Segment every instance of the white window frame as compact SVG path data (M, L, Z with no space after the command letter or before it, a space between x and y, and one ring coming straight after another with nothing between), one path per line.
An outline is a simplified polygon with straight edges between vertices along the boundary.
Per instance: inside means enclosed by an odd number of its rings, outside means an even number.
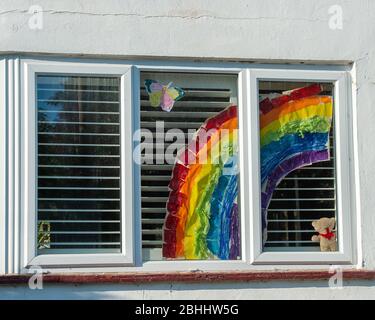
M256 264L352 264L356 253L353 248L353 231L355 224L355 214L353 194L355 193L353 188L354 184L351 173L351 151L353 145L350 122L349 93L350 77L347 71L319 70L306 70L265 68L261 69L249 69L249 86L248 90L251 107L249 125L249 144L252 172L249 178L251 191L250 196L252 242L251 263ZM261 80L268 81L279 81L322 82L333 83L334 87L335 159L336 181L336 201L338 244L338 252L292 252L288 251L276 252L262 252L262 243L261 209L260 200L261 191L260 182L260 157L259 100L258 85Z
M245 197L240 197L240 220L241 229L240 233L241 253L241 259L237 260L182 260L178 259L174 260L152 261L139 261L139 265L142 265L143 270L147 270L158 271L163 270L167 271L184 270L247 270L252 267L249 263L250 259L250 237L247 231L250 223L250 217L246 213L250 211L244 209L247 205ZM178 72L210 74L218 74L216 73L236 75L238 78L237 82L238 90L237 89L238 100L239 134L239 164L241 175L245 168L246 161L241 152L244 146L241 142L245 140L242 137L243 127L241 121L245 109L248 108L247 101L243 99L246 88L246 69L240 67L215 65L208 67L207 65L199 66L199 63L190 65L156 65L152 64L139 64L135 66L138 74L137 79L140 79L140 72ZM245 179L240 179L240 191L247 187ZM137 109L140 104L140 96L138 91L135 108ZM134 84L139 91L140 84L139 81ZM139 123L140 119L134 119ZM141 215L141 209L139 209L139 215ZM139 177L140 175L140 165L139 167Z
M27 268L31 266L53 267L66 266L129 266L134 265L134 240L133 215L134 211L133 204L133 163L132 158L127 151L132 149L133 144L132 137L133 133L132 118L133 95L132 86L132 67L128 65L65 62L33 61L26 60L21 63L21 79L23 79L21 121L22 125L21 134L21 149L23 154L21 168L21 187L23 191L21 219L21 247L22 267ZM98 75L119 76L121 80L120 89L121 93L120 108L121 130L120 134L121 148L121 253L65 254L51 254L37 255L37 230L36 226L37 216L37 128L36 83L36 76L39 74L64 75L80 75L93 76Z
M5 124L7 117L7 109L6 88L7 76L6 59L0 59L0 117L1 121L0 126L0 191L0 274L5 274L7 270L7 227L6 219L7 211L7 207L6 203L7 199L7 184L6 186L7 180L6 176L7 174L7 134L6 132L7 128Z
M0 215L0 219L6 220L5 242L7 250L0 254L6 256L0 266L0 272L17 273L31 266L40 265L45 271L62 272L182 271L195 270L271 270L276 267L282 269L315 269L335 263L351 269L356 262L355 248L360 244L356 241L355 176L353 157L353 117L351 103L352 87L350 70L347 66L287 65L265 65L245 63L234 63L158 61L138 61L124 60L118 61L60 58L27 58L9 57L0 62L0 72L4 69L7 74L0 82L0 90L8 94L1 102L8 108L3 108L6 117L0 128L9 133L7 139L6 170L13 169L2 188L12 183L12 190L8 190L4 213ZM241 200L241 259L236 261L211 260L185 261L142 261L140 168L129 155L133 150L133 134L140 126L140 98L139 91L141 71L213 73L238 74L239 159ZM66 254L36 255L36 147L35 141L36 132L35 77L36 73L100 75L121 75L121 163L122 185L122 236L124 240L121 254ZM335 102L336 148L337 194L341 196L341 206L348 204L344 213L338 220L339 244L340 251L335 253L309 252L261 252L259 141L259 121L257 79L266 79L335 82ZM5 160L0 151L0 165L2 169Z

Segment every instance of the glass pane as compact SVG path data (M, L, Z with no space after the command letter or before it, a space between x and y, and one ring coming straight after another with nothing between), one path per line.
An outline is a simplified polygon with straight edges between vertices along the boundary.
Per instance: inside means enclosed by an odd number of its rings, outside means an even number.
M68 253L120 252L121 245L120 226L120 79L115 77L57 76L51 75L37 75L38 145L38 254Z
M226 260L235 260L240 258L239 195L237 161L238 148L237 97L237 77L232 75L175 73L150 73L142 72L141 77L141 93L142 163L141 167L142 179L142 243L144 260L180 259L191 260L221 259Z
M320 83L277 81L259 81L259 88L261 185L261 192L263 239L264 251L336 251L336 191L334 154L333 91L333 83Z

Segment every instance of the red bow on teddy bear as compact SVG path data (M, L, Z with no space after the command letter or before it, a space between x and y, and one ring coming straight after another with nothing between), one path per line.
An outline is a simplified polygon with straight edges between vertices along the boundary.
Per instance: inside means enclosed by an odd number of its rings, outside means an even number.
M330 228L326 228L326 233L324 234L320 233L318 234L329 240L336 235L328 229Z

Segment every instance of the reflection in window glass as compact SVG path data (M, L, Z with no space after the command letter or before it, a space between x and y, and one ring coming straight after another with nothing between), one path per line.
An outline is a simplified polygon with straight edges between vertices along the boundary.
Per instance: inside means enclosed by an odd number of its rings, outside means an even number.
M119 90L120 80L116 77L96 77L37 75L38 146L38 254L59 253L120 252L120 113Z
M333 121L333 85L325 83L282 82L272 81L259 81L259 87L261 186L262 220L264 251L314 251L319 250L319 241L311 241L314 235L327 239L335 243L335 232L334 228L336 212L335 193L335 175ZM315 230L312 222L319 220L320 230Z

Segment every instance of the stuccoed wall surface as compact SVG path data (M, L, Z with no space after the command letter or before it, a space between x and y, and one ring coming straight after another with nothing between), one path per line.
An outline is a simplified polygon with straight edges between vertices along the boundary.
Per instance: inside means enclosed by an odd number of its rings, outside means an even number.
M75 286L69 285L45 285L42 290L31 290L26 286L0 286L0 299L71 299L75 300L84 299L136 299L159 300L184 299L188 300L207 299L229 299L233 301L244 299L287 299L325 299L329 300L336 299L374 299L375 295L375 284L361 281L355 282L344 282L344 287L341 289L334 289L328 288L327 282L284 282L262 283L244 283L196 284L183 284L173 283L138 285L79 285Z
M1 51L18 52L72 53L79 54L131 56L182 57L194 57L257 60L272 59L305 60L341 60L345 61L369 59L374 52L370 45L375 38L374 22L375 12L375 3L370 0L333 1L319 0L314 1L302 0L235 1L230 3L222 0L163 1L149 0L107 0L56 1L46 0L2 0L0 4L0 28ZM30 30L28 21L31 16L28 11L32 5L38 5L44 12L43 30ZM329 8L333 5L340 5L343 13L343 30L329 28Z
M49 0L0 0L0 54L22 53L106 57L113 59L129 57L172 58L237 61L339 63L354 63L356 92L354 104L356 120L355 134L358 140L358 155L359 185L359 206L360 220L359 255L366 269L375 269L375 198L372 193L375 188L375 144L371 143L375 133L375 1L369 0L301 0L255 0L251 1L197 0L186 1L176 0L157 1L153 0L80 0L53 1ZM323 291L327 298L335 294L357 296L372 294L375 298L372 282L333 292L314 283L306 284L289 283L289 297L300 297L303 290L305 297L312 297ZM227 290L231 291L230 295L244 295L250 297L274 297L287 288L259 284L259 288L248 286L237 291L230 288L240 288L239 284L225 284L216 294L225 297ZM108 286L109 293L122 297L154 297L159 291L133 288L128 293L123 286ZM43 9L43 26L41 30L30 29L28 11L33 4ZM329 11L332 5L340 5L343 15L343 29L333 29L329 27L331 15ZM80 286L77 295L92 294L107 295L103 286ZM25 297L28 291L21 288L0 287L1 297L11 296L14 291ZM165 288L165 297L172 294L176 297L193 295L187 285L187 291L177 286L171 292ZM66 286L57 287L51 286L49 290L52 296L68 294L70 289ZM207 290L196 284L196 292L204 296Z

